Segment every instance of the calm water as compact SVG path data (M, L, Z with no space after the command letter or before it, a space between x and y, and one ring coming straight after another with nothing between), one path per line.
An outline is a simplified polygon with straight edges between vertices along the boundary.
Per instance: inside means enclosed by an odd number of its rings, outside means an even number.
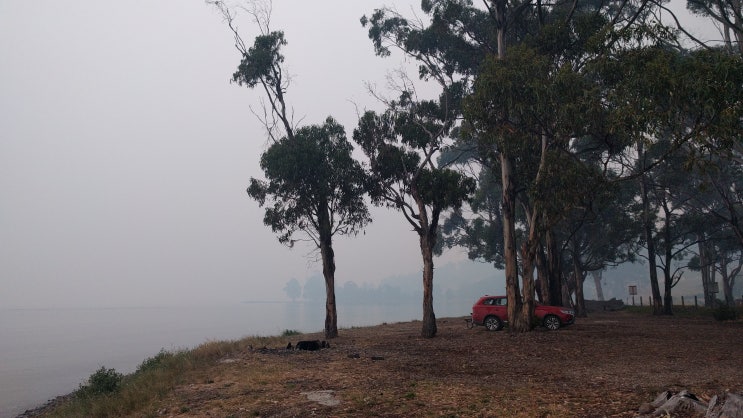
M13 417L52 398L75 390L89 375L102 366L124 373L132 373L143 360L156 354L162 349L170 350L194 347L209 340L232 340L251 335L276 335L288 329L310 332L321 331L324 323L324 304L300 304L277 302L273 303L248 303L216 307L77 309L0 309L0 418ZM400 306L338 306L339 328L420 319L421 309L418 303ZM436 306L437 317L461 316L469 313L469 306Z

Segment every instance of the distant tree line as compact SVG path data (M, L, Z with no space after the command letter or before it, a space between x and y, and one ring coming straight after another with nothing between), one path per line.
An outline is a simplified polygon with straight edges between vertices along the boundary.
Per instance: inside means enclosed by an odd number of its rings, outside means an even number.
M504 283L495 270L490 269L487 265L467 262L446 264L437 269L438 276L446 278L446 283L436 287L434 293L435 300L444 300L462 306L462 314L466 315L477 298L484 294L502 293ZM341 305L375 305L418 304L422 295L419 274L410 274L384 278L377 284L361 283L346 281L336 285L337 303ZM302 281L295 278L289 279L283 287L285 295L294 302L319 302L325 300L324 282L321 275L315 274Z
M555 2L490 0L475 4L470 0L422 0L420 17L408 18L392 8L378 9L361 20L379 57L398 50L419 64L418 78L440 88L433 100L419 96L414 80L402 73L392 99L379 96L382 111L365 111L351 137L364 155L363 163L355 160L343 127L330 117L322 125L295 126L285 99L288 86L281 48L287 44L282 31L271 31L266 9L256 2L247 7L261 33L249 47L234 27L234 15L219 1L213 3L223 12L242 59L233 81L262 91L267 101L261 115L270 144L260 161L266 179L252 179L247 193L266 208L264 222L290 247L299 239L311 241L321 254L325 287L327 339L337 335L335 268L332 236L357 234L370 220L367 202L397 210L418 236L422 259L423 309L421 336L434 337L437 331L433 303L434 254L450 246L466 247L471 258L486 261L504 270L511 332L532 330L535 302L575 306L579 315L586 315L582 286L590 273L600 286L600 272L624 262L646 262L654 314L673 314L672 290L687 270L699 270L707 304L714 300L714 285L719 277L726 303L733 304L732 288L743 263L743 203L742 199L743 63L741 56L741 5L703 0L688 0L689 10L722 24L724 39L717 44L702 43L681 27L668 26L656 17L670 12L662 2L639 0L559 0Z

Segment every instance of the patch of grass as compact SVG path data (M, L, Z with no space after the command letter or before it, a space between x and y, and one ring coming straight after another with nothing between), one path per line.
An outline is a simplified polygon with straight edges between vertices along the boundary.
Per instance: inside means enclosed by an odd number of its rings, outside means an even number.
M251 337L236 341L209 341L191 350L171 351L161 350L158 354L143 361L133 374L123 375L114 370L103 367L91 375L87 383L70 395L66 402L45 415L51 417L63 417L80 416L96 418L117 417L137 412L143 415L155 414L153 404L162 399L174 388L185 380L188 373L240 352L281 342L280 337Z
M676 316L686 318L706 318L713 317L717 320L718 312L721 309L725 311L722 315L732 315L737 314L740 318L741 311L733 307L728 308L727 305L716 308L710 308L702 306L688 306L674 305L673 310L673 315ZM626 309L628 312L646 315L653 315L651 306L627 306Z

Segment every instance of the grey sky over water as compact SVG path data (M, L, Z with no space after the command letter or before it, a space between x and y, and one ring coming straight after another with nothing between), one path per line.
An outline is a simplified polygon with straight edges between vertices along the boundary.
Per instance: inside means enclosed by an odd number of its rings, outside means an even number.
M265 146L265 136L248 106L258 106L259 93L228 83L240 59L221 16L201 0L131 0L114 2L94 0L2 0L0 8L0 307L139 306L207 304L283 298L282 285L293 276L301 280L320 270L306 245L291 250L279 244L269 229L262 224L262 209L244 193L250 177L260 177L258 159ZM386 72L401 65L401 57L377 58L358 19L384 2L334 0L313 2L275 1L271 28L284 30L289 44L284 51L293 80L288 99L302 123L319 123L330 114L344 124L350 137L356 119L355 106L379 109L379 104L366 93L365 81L383 85ZM421 271L416 236L398 213L373 208L374 223L356 239L336 239L337 282L376 283L385 277ZM239 25L247 42L257 33L246 18ZM438 263L465 259L461 251L445 255ZM420 1L394 2L404 13Z

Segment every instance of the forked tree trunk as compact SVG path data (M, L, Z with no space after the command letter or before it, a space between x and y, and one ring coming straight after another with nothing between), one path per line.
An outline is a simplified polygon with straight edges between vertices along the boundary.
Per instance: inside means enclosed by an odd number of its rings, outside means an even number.
M698 248L699 253L702 284L703 285L704 301L705 307L713 307L713 303L714 295L711 291L711 287L713 266L710 261L711 260L710 251L710 244L705 241L705 236L700 234Z

